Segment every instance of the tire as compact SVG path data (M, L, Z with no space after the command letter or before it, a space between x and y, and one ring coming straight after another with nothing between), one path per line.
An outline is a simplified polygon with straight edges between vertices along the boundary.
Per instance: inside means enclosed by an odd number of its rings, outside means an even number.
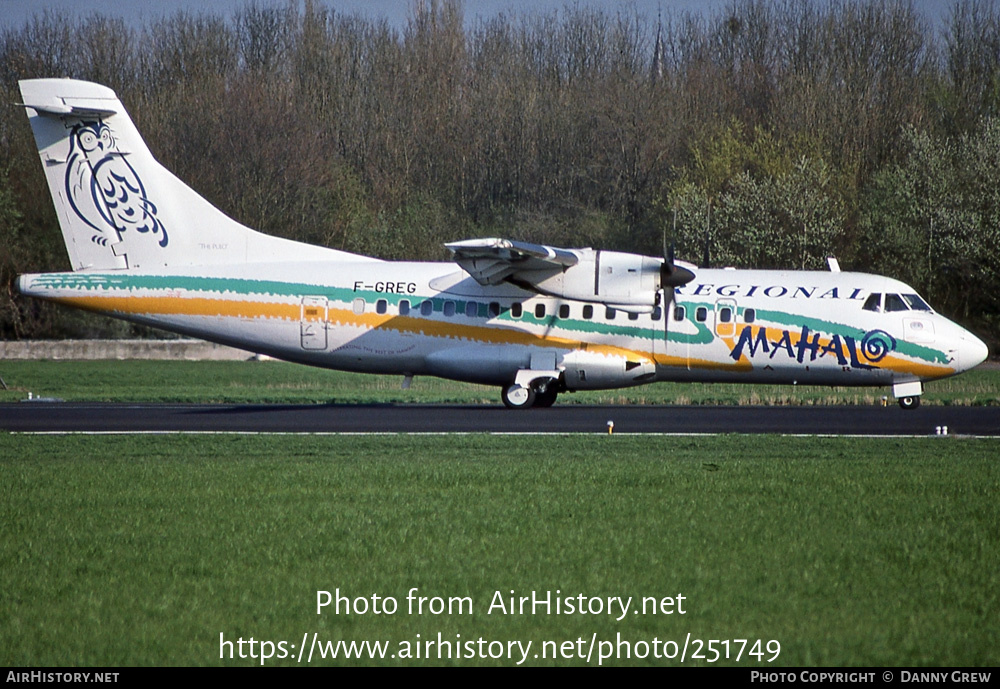
M920 405L920 396L906 396L898 399L898 403L901 408L905 410L917 409Z
M510 409L525 409L530 408L535 404L536 396L535 391L529 387L527 388L515 384L506 387L502 389L501 397L505 406Z
M559 392L555 389L555 385L549 385L545 392L536 392L534 406L538 408L544 408L551 407L555 402Z

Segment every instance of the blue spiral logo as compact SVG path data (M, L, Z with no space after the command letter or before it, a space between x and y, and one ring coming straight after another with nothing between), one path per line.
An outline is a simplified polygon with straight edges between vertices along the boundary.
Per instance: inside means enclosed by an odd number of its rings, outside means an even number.
M896 349L896 340L889 334L882 330L874 330L866 333L861 343L861 349L862 353L866 359L873 363L879 362L890 352Z

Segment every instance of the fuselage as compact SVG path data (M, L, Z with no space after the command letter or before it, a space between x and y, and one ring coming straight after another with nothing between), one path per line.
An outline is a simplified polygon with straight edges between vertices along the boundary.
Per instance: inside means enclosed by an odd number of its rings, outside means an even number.
M696 269L694 280L670 293L661 291L659 306L646 313L541 295L510 284L482 286L454 264L350 260L264 263L176 268L161 271L110 270L24 275L18 283L22 293L296 362L335 369L385 374L424 375L506 386L524 369L559 371L561 390L623 387L665 380L865 386L895 386L951 376L984 361L988 349L974 335L930 309L908 285L886 277L848 272Z

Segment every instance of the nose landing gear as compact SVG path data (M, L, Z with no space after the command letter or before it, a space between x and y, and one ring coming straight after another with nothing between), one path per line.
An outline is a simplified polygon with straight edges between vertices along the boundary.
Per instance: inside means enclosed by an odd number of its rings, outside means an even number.
M920 404L920 396L924 390L921 381L910 381L903 383L895 383L893 386L893 394L897 398L899 406L905 410L916 409Z

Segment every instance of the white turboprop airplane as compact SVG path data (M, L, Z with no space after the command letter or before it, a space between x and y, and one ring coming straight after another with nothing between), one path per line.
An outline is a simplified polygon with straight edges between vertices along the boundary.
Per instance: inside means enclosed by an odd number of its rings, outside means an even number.
M404 375L404 387L417 374L501 386L503 403L515 409L551 405L559 392L627 387L658 381L697 381L889 387L904 409L918 406L925 381L958 374L986 360L988 347L974 335L935 312L909 286L888 277L841 271L832 260L829 271L782 271L707 269L662 258L588 249L563 249L499 239L480 239L447 244L455 263L385 261L260 234L227 217L156 162L112 89L66 78L19 82L74 272L21 275L17 287L24 294L304 364L351 371Z

